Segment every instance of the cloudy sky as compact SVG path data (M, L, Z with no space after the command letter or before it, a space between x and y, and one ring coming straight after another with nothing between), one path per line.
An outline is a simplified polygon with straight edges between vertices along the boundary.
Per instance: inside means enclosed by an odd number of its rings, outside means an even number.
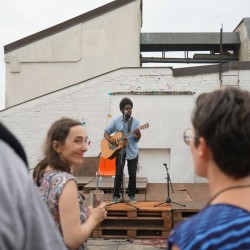
M188 0L143 0L143 23L142 32L219 32L222 24L224 32L231 32L239 23L244 17L250 17L249 8L250 10L250 0ZM7 0L9 1L1 0L0 17L0 109L4 109L5 83L5 74L4 51L3 46L57 24L105 4L112 1L104 0Z

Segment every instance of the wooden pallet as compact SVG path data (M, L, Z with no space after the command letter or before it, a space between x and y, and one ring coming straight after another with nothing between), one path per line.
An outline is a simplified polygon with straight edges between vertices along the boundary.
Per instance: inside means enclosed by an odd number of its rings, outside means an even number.
M147 197L148 201L142 201L142 199L137 199L141 202L134 203L135 206L139 207L139 211L125 204L115 204L109 207L108 208L108 217L101 224L97 226L93 232L93 236L96 238L100 237L105 238L140 238L144 239L155 238L160 238L162 237L166 239L174 226L199 212L205 207L209 197L209 190L208 185L184 184L173 184L174 190L176 192L170 194L173 201L185 205L184 207L174 203L165 203L157 207L153 206L160 204L166 199L166 191L161 191L166 189L166 184L153 184L149 183L147 187ZM112 199L112 194L105 193L105 202L109 203ZM144 195L138 194L136 198L142 197ZM88 197L89 193L86 194ZM145 220L145 222L140 223Z
M163 238L165 239L169 237L170 231L166 230L162 230L156 229L157 230L151 229L95 229L92 234L92 237L95 238L113 239L116 238L127 238L140 239L159 238Z
M173 227L174 227L181 222L194 215L201 211L201 209L205 206L205 202L186 202L186 207L184 208L177 208L176 205L173 209L172 207L172 213Z
M133 204L136 208L124 203L119 203L108 207L107 212L107 218L94 229L93 233L93 237L114 238L157 238L162 237L164 238L168 236L172 227L172 215L170 206L158 207L154 207L158 202L138 202Z

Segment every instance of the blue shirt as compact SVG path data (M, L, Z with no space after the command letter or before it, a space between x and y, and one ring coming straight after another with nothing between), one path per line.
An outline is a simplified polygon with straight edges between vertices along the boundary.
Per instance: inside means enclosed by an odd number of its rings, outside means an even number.
M106 132L110 135L113 133L121 132L123 131L125 136L128 132L128 125L129 121L125 122L124 124L123 117L124 116L119 116L111 121L109 125L107 127L105 131ZM138 153L138 148L137 144L139 141L139 139L135 139L134 136L133 132L132 134L127 137L128 139L128 145L126 149L126 159L131 160L137 157ZM136 129L140 127L139 121L135 118L133 117L132 123L130 131L136 130ZM129 120L132 118L130 116L130 118Z
M211 205L202 210L201 212L181 223L172 231L168 240L169 242L169 250L174 243L181 250L245 250L250 249L250 212L239 207L227 204L214 204L216 205Z

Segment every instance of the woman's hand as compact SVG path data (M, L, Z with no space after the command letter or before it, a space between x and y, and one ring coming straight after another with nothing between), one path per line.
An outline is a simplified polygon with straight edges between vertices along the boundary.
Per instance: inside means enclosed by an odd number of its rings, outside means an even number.
M96 221L98 225L101 221L102 221L107 217L107 213L106 209L107 203L102 203L102 204L95 208L91 207L89 207L89 216L94 218Z

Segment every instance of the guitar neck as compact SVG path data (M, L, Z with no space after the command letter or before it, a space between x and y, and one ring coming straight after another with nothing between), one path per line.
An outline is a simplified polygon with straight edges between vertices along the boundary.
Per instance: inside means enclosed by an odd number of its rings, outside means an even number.
M127 139L129 135L133 134L134 133L136 129L135 130L133 130L129 132L122 137L118 138L119 141L125 139ZM148 126L148 123L147 123L143 125L138 128L136 128L140 130L143 129L148 128L149 124Z
M133 130L128 133L124 135L124 138L126 138L130 135L134 133L136 129L134 130ZM138 128L140 130L146 128L147 126L146 125L148 124L145 124L141 126Z

